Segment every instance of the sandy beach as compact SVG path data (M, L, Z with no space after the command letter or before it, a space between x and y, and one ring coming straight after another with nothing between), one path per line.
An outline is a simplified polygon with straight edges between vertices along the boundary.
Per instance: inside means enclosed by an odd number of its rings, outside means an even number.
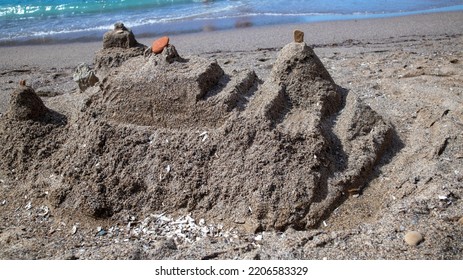
M463 19L461 12L450 12L408 16L391 18L348 21L324 22L300 24L292 24L207 32L171 36L172 41L180 53L191 55L214 52L250 51L267 48L280 48L292 39L292 31L297 28L306 32L306 42L310 45L318 45L341 44L348 40L357 40L378 42L390 39L411 36L428 36L461 34ZM0 69L9 69L27 65L33 67L65 68L73 67L83 62L92 63L94 55L102 46L101 42L82 43L5 47L0 48ZM138 38L140 42L149 46L155 38Z
M60 184L77 185L83 189L100 179L92 168L81 147L69 140L84 135L79 141L89 144L108 127L117 127L107 135L115 139L114 146L126 152L125 148L149 134L151 119L124 124L109 111L124 107L123 102L112 107L108 103L124 94L118 81L133 80L143 83L123 70L112 72L96 86L82 93L72 78L76 66L83 62L93 65L95 54L102 49L102 42L0 47L0 119L3 149L1 155L7 158L0 166L0 259L395 259L461 259L463 255L463 113L463 11L377 19L253 27L170 36L170 41L182 57L202 67L202 61L216 61L230 81L213 89L226 91L229 84L252 78L256 92L265 91L266 82L278 70L272 70L284 46L293 41L293 30L298 29L305 32L305 41L314 51L340 90L347 95L340 110L332 117L359 114L350 102L371 108L389 130L384 133L384 147L380 149L369 173L358 172L360 184L352 195L350 186L346 195L329 204L316 222L287 223L277 220L256 225L255 220L271 220L271 213L260 216L254 208L241 219L227 222L227 216L212 213L218 209L204 202L195 204L166 199L167 206L156 205L156 210L167 210L171 223L175 217L187 217L185 211L191 208L198 227L201 219L230 230L224 235L199 239L190 243L171 238L153 239L142 229L153 218L140 191L163 199L165 194L150 184L151 175L141 175L143 186L133 191L138 201L127 200L108 217L101 218L96 214L75 214L81 202L94 192L82 194L75 190L58 191ZM209 167L222 162L219 171L228 167L215 152L219 144L206 146L199 157L178 139L169 144L163 140L158 146L168 151L181 150L178 154L151 155L163 165L159 181L172 189L189 184L178 178L184 174L188 180L198 178L198 189L213 184L203 177ZM16 136L7 115L11 95L21 80L25 80L49 108L66 120L67 124L49 123L46 130L47 140L42 140L39 125L31 121L32 141L39 139L41 143L32 145L20 142L29 128L24 124ZM205 124L210 134L194 126L184 130L164 124L159 130L160 139L170 134L192 140L199 134L203 142L224 138L227 121L237 124L253 114L245 109L262 102L249 93L246 103L225 117L221 126ZM165 158L180 160L187 154L198 161L186 163L182 173L164 162ZM295 113L284 112L274 118L283 124L303 123ZM131 165L132 158L124 159L132 169L115 169L106 175L121 172L120 185L126 187L124 175L141 172ZM411 231L420 233L420 239L411 246L405 237ZM149 147L142 151L135 146L128 152L134 156L149 153ZM114 152L109 149L91 150L102 158ZM272 150L263 139L253 151ZM355 152L348 162L356 162L369 155ZM286 145L295 151L299 141L295 135ZM194 195L201 198L215 197L210 189ZM68 153L84 164L70 167ZM119 188L117 195L106 191L108 204L122 193ZM154 38L137 38L138 42L149 46ZM379 125L368 129L368 133L379 132L384 127ZM343 122L337 118L340 128L333 127L333 135L342 129ZM256 186L267 180L264 174L255 181ZM149 170L150 162L142 161L144 170ZM208 92L205 96L214 100L216 93ZM225 182L211 175L210 181ZM117 137L131 140L120 144ZM299 160L306 160L306 155L297 154ZM315 206L303 213L310 216ZM22 147L13 154L8 149ZM157 142L149 136L150 145ZM200 114L191 112L191 119ZM273 206L279 211L285 207Z

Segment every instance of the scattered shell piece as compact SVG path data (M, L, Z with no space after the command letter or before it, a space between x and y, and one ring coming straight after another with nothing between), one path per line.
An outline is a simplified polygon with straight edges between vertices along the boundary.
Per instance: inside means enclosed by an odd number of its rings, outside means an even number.
M4 199L1 203L2 206L6 204L8 202L5 200Z
M169 165L167 165L166 170L167 173L170 173L171 169L171 166Z
M24 208L27 210L31 209L32 207L31 202L30 200Z
M463 216L459 219L458 223L461 225L463 225Z
M49 208L46 206L41 206L37 211L37 215L39 216L43 216L43 217L47 215L48 215L49 211Z
M423 237L422 234L416 231L411 231L407 233L406 233L404 237L404 241L409 245L411 246L415 246L417 245L423 241Z
M106 231L102 229L103 230L98 231L97 236L103 236L107 234L107 232Z
M447 200L448 198L448 197L444 195L440 195L438 196L439 200Z
M323 225L326 227L329 225L325 222L327 221L323 221Z
M208 133L209 132L205 131L203 132L198 136L201 137L202 137L202 142L204 142L207 138L208 140Z
M263 238L264 237L260 234L259 234L253 238L255 239L253 240L257 241L261 241Z
M71 232L72 235L76 234L78 228L78 224L74 224L76 225L73 225Z

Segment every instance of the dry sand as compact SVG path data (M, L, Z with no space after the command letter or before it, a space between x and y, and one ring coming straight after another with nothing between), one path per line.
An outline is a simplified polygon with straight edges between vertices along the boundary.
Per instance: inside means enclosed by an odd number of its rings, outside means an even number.
M461 12L449 12L380 19L375 19L297 24L281 25L208 32L171 36L171 41L180 53L191 55L196 54L215 52L246 51L268 48L280 48L292 40L292 32L295 28L305 31L305 41L310 45L341 44L347 40L370 40L377 41L410 36L424 36L462 34L463 17ZM91 42L89 43L4 47L0 48L0 69L14 69L20 66L27 65L31 67L58 68L74 67L82 62L92 63L94 55L102 46L102 42ZM138 41L146 45L150 45L154 38L138 38Z
M70 217L51 207L51 214L42 215L50 203L46 188L33 182L28 185L7 176L8 170L0 170L0 246L0 259L33 259L37 258L60 259L127 259L131 258L262 259L463 259L463 228L458 221L463 215L463 133L463 69L461 48L463 41L463 12L419 15L384 19L331 22L250 28L174 36L170 40L184 58L196 55L209 60L215 60L228 73L238 69L253 69L261 80L266 80L281 48L292 40L292 31L297 28L306 32L305 40L315 51L337 84L372 108L393 126L396 134L390 149L368 179L368 183L337 207L318 227L299 231L289 228L285 232L265 231L230 231L228 237L204 238L192 244L177 244L169 239L163 241L141 233L149 226L154 226L147 216L99 220ZM70 118L74 118L83 99L72 79L72 73L76 65L82 62L92 63L95 52L103 45L99 42L56 45L7 47L0 48L0 114L7 111L9 96L20 80L26 80L43 99L45 104L56 111L74 114ZM417 246L410 246L403 239L408 231L418 231L424 238ZM110 233L103 235L96 230L99 225ZM149 44L152 39L138 39L142 43ZM200 217L194 217L198 226Z

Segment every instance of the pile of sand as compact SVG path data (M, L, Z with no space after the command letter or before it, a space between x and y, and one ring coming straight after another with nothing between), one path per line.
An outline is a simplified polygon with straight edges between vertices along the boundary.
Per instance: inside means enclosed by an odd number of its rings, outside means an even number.
M0 126L5 132L0 144L0 155L7 159L0 164L1 171L25 181L38 181L51 189L49 204L57 211L100 218L111 217L116 219L132 213L143 214L157 211L178 214L188 213L238 227L249 232L292 227L298 229L315 227L353 192L358 192L368 180L373 168L390 144L393 132L392 127L370 108L337 86L312 49L304 43L293 42L282 49L268 79L262 82L253 71L245 70L224 71L217 63L203 58L167 59L166 51L158 55L130 55L115 64L96 63L96 72L101 82L86 91L89 96L76 117L56 115L48 121L13 117L19 109L12 103L10 113L0 119ZM123 50L119 46L104 48L97 56L100 61L112 61L122 52L135 53L130 46ZM49 110L38 105L40 116ZM32 102L40 104L38 97Z

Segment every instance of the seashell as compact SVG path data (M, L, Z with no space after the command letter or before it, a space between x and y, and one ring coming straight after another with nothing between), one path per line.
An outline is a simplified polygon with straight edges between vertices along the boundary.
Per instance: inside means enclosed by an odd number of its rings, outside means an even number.
M71 232L72 235L76 234L78 227L76 223L75 225L73 225Z
M42 206L38 209L37 214L39 216L44 216L48 215L49 211L49 208L46 206Z
M169 37L165 36L155 40L152 44L152 48L151 48L153 53L158 54L162 52L165 47L169 44Z

